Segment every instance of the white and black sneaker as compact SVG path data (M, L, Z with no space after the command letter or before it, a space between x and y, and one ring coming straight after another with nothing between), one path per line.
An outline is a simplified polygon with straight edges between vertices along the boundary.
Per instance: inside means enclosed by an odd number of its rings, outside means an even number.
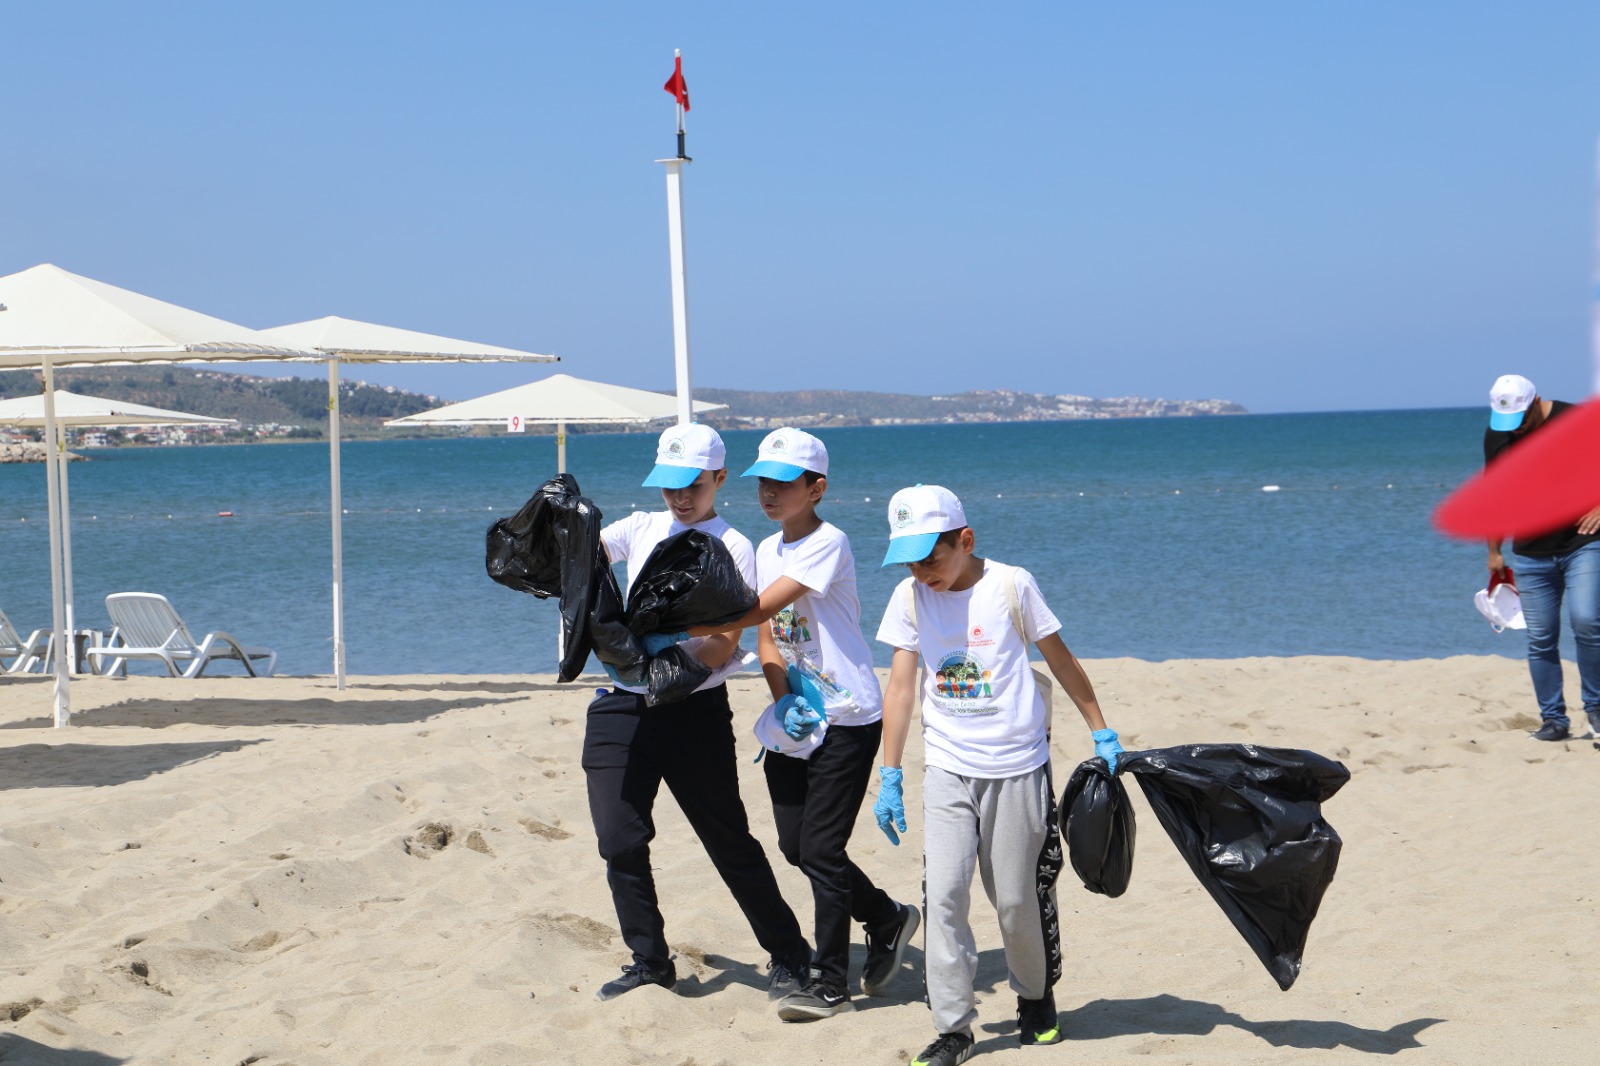
M602 1001L612 1000L645 985L655 985L669 990L673 988L676 982L675 971L670 962L665 970L654 970L639 961L624 967L620 976L603 984L596 994L596 998Z
M849 995L844 989L825 981L819 977L813 977L802 989L786 997L779 1003L778 1014L784 1021L799 1022L823 1019L853 1009Z
M920 915L916 907L908 904L897 904L897 912L893 920L877 930L866 929L867 955L863 969L861 985L863 993L870 996L881 995L898 974L908 946L920 923Z

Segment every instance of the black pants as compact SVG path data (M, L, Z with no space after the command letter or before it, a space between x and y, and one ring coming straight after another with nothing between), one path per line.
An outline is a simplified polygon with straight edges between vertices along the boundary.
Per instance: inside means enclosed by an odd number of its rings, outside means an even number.
M882 729L881 721L861 726L829 726L822 744L807 761L769 752L763 762L783 856L807 875L813 887L817 952L814 964L824 979L842 988L846 986L851 918L871 927L885 924L897 914L896 903L850 860L845 850L860 810L877 757Z
M773 957L786 960L809 949L795 916L781 895L771 867L759 842L752 836L738 788L732 719L725 686L719 685L675 703L647 709L643 697L620 689L603 692L589 706L582 759L591 813L623 937L635 960L658 972L666 970L670 957L650 863L649 845L656 833L651 810L661 783L665 782L754 931L758 943Z

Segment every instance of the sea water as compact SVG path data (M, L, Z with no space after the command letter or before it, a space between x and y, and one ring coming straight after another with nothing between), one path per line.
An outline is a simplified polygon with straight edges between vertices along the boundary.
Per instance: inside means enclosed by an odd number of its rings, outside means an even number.
M903 568L882 569L888 499L900 486L941 483L962 497L982 555L1030 569L1062 624L1064 641L1081 657L1216 658L1318 654L1401 659L1525 651L1520 634L1494 634L1471 605L1486 576L1484 546L1442 538L1428 524L1434 506L1481 465L1482 411L1470 409L1036 423L845 428L820 431L832 463L822 515L848 533L855 551L864 629L870 641ZM264 445L91 450L69 470L75 598L78 624L109 630L103 597L117 591L159 591L172 601L196 636L213 629L278 649L280 673L325 674L332 670L329 450L325 442ZM493 584L484 573L484 532L493 519L513 513L557 467L553 437L496 435L476 438L348 442L342 448L345 628L350 674L548 672L555 667L557 605ZM50 624L45 473L40 465L0 466L0 605L23 633ZM653 462L654 434L570 434L567 467L609 520L661 505L659 492L638 487ZM755 482L736 475L753 460L762 431L726 432L731 476L719 499L720 513L755 542L776 531L755 504Z

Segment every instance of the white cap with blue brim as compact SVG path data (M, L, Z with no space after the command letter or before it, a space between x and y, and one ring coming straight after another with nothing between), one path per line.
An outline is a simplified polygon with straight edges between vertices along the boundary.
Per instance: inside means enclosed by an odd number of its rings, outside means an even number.
M740 477L758 477L781 481L793 481L808 471L825 476L828 472L828 453L822 442L813 435L791 427L782 427L768 434L759 445L757 462L742 473Z
M900 490L892 497L888 506L890 541L882 566L922 561L931 553L940 534L968 526L964 510L958 498L949 489L936 485L918 485Z
M1520 375L1508 374L1497 379L1490 390L1491 408L1490 427L1495 430L1508 431L1517 429L1521 424L1529 407L1537 396L1535 385L1528 379Z
M642 483L643 487L655 487L667 489L683 489L692 484L702 471L722 470L726 464L725 446L719 434L708 426L696 423L674 425L663 432L659 440L656 465Z

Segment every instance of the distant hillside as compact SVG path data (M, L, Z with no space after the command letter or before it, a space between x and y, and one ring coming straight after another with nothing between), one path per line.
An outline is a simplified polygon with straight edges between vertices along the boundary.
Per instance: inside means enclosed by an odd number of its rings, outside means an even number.
M695 398L729 406L706 417L706 422L726 428L759 428L784 424L820 426L1027 421L1246 414L1244 407L1224 400L1101 399L1067 394L1037 394L1006 390L978 390L945 396L822 390L767 392L701 388ZM237 419L242 428L228 431L228 439L274 436L318 437L327 435L327 386L324 377L264 378L185 366L140 366L58 371L58 387L87 394L210 416ZM342 426L348 438L400 436L381 427L384 421L442 405L440 398L349 380L341 381ZM36 372L0 372L0 399L29 394L40 388ZM461 429L419 431L419 435L460 435ZM550 428L533 426L531 432L549 432Z
M263 378L179 365L114 367L56 371L57 387L70 391L190 413L238 420L242 426L299 426L313 436L325 436L328 419L326 377ZM341 381L341 422L347 436L380 436L382 421L441 406L440 398L352 381ZM0 399L37 393L40 387L37 373L29 371L0 372Z

